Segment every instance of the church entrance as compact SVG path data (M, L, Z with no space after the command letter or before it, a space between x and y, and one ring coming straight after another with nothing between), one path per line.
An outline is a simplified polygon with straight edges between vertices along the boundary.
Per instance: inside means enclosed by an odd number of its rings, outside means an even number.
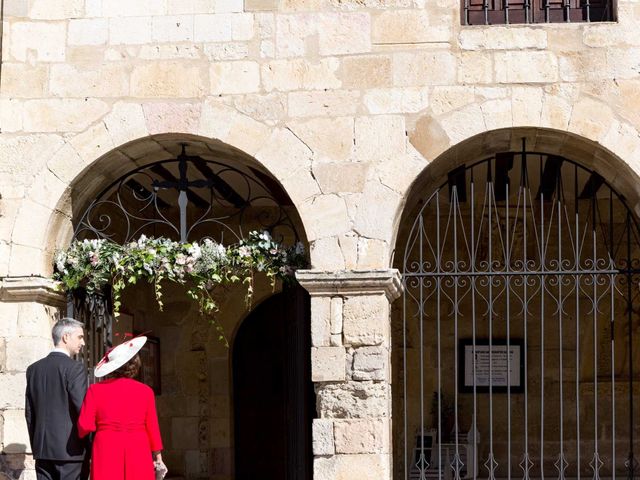
M311 421L314 409L314 398L310 367L310 326L308 294L297 285L271 297L258 306L243 322L239 328L233 346L233 369L235 476L236 480L249 480L258 478L266 480L303 480L312 478Z
M110 291L74 294L67 313L86 323L87 344L83 359L90 373L107 349L130 336L144 333L150 340L143 354L142 380L154 388L164 448L163 455L171 480L227 480L256 478L311 479L311 426L314 398L310 377L310 327L308 295L299 287L272 282L257 269L251 281L252 296L248 302L246 281L220 286L209 291L218 308L211 318L201 314L198 303L186 294L187 285L168 283L162 287L163 309L159 309L154 287L142 281L125 289L118 318L114 317ZM74 240L106 240L129 245L160 237L184 244L213 242L223 249L239 243L253 232L267 232L273 241L286 246L305 244L304 230L292 201L276 179L254 159L215 140L158 135L122 146L95 163L97 171L89 171L78 182L88 188L76 188L72 192Z

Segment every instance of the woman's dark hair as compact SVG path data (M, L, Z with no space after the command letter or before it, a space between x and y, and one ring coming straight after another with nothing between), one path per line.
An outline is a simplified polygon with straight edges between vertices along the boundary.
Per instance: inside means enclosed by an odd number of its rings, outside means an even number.
M139 354L136 354L133 358L116 370L110 374L110 378L136 378L140 371L142 364Z

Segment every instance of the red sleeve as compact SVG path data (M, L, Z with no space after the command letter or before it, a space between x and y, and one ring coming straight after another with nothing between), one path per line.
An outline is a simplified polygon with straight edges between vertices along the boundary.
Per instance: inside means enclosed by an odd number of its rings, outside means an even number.
M92 388L89 388L82 404L78 421L78 434L81 439L90 433L96 431L96 408L94 396Z
M150 446L152 452L161 451L163 447L162 444L156 409L155 402L154 392L149 388L149 397L146 414L145 424Z

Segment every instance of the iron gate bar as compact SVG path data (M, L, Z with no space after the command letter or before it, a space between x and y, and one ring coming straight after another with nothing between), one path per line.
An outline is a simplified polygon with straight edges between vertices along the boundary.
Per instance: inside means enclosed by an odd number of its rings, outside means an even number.
M524 388L524 432L519 466L524 479L530 479L534 463L530 451L530 396L529 333L531 301L536 299L540 307L539 329L540 343L539 421L533 424L539 431L539 470L541 479L545 477L545 464L549 459L544 449L554 439L545 432L546 404L556 399L560 416L557 426L558 454L554 463L558 479L566 479L569 467L576 469L572 474L580 480L583 467L581 449L585 441L581 428L582 386L590 377L581 380L583 350L580 346L581 322L590 316L593 354L593 454L589 462L593 479L599 479L606 464L610 477L615 478L619 464L616 454L617 379L615 329L616 304L618 296L625 300L628 328L628 367L629 452L624 463L628 477L633 478L636 470L633 424L635 399L633 389L633 312L632 283L638 283L638 260L631 256L638 253L638 225L622 197L596 173L564 158L544 160L544 154L525 151L520 154L520 186L516 189L517 201L512 208L508 172L490 158L463 168L470 171L470 203L463 211L462 193L468 188L450 180L429 196L418 214L408 238L403 262L403 332L404 466L405 478L428 478L436 460L438 478L477 478L479 402L477 360L471 362L473 412L464 457L462 456L460 399L457 385L460 369L457 340L453 344L454 359L448 364L443 328L452 328L454 339L458 339L463 324L471 327L473 359L477 359L478 319L484 319L488 333L488 451L484 465L491 480L500 472L511 480L513 436L511 327L517 316L522 315L521 327L524 339L524 378L519 379ZM426 457L425 434L425 340L430 338L425 329L433 311L427 302L435 302L435 346L437 353L437 408L432 419L437 425L437 459L434 450ZM408 379L411 373L406 353L412 344L409 321L412 317L419 320L419 381L420 454L415 465L409 464L408 444L410 436ZM506 461L499 463L495 441L503 442L503 437L494 437L494 354L493 338L501 330L506 332L506 412L498 411L507 418L506 439ZM569 378L564 364L566 347L575 350L575 452L576 464L571 464L567 456L565 423L570 417L565 410L565 385ZM444 382L441 372L451 364L456 379L453 386L453 436L451 448L447 447L448 464L444 465L442 403ZM557 349L557 395L545 389L545 372L547 349ZM483 205L476 225L476 196L474 172L479 166L487 169ZM599 402L607 396L599 394L600 360L607 357L611 390L608 402L601 411ZM540 175L538 202L533 201L527 164L539 155ZM565 344L567 305L571 297L575 303L575 341ZM611 459L602 457L598 429L604 420L612 433L610 444ZM573 166L573 218L569 215L564 164ZM613 201L626 212L620 237L616 239ZM602 214L599 202L605 199L598 193L608 187L608 219ZM462 302L470 303L471 322L463 322ZM427 228L425 221L432 206L435 211L435 228ZM585 192L590 192L590 201L586 216L580 213ZM553 189L543 186L553 166ZM441 194L448 205L448 213L443 216L440 201ZM577 182L587 173L586 187L580 192ZM546 326L545 317L549 314L557 319ZM608 339L600 336L607 320ZM501 188L505 191L503 205L498 204ZM520 304L521 309L512 310L511 299ZM536 242L531 254L528 248L528 239ZM486 306L486 311L478 310L477 299ZM441 310L444 301L451 306L448 312ZM450 191L448 197L442 193L448 183ZM466 225L468 210L470 214L470 230ZM587 301L586 311L581 310L582 301ZM547 343L557 334L556 344ZM533 228L531 237L528 230L530 221ZM454 243L449 252L448 238ZM495 186L499 178L505 185ZM515 257L519 246L521 259ZM496 322L504 314L505 322ZM498 172L493 178L493 164ZM465 178L463 172L454 176Z

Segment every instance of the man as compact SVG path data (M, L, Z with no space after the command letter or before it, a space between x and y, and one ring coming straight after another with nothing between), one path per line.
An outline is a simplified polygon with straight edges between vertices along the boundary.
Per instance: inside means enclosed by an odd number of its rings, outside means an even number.
M55 348L48 356L30 365L26 373L27 379L25 413L33 455L36 461L36 475L38 480L78 480L85 477L83 466L87 444L78 437L77 422L81 406L87 390L87 372L80 362L74 361L71 357L78 354L84 345L84 332L82 323L70 318L63 318L53 326L52 335Z

